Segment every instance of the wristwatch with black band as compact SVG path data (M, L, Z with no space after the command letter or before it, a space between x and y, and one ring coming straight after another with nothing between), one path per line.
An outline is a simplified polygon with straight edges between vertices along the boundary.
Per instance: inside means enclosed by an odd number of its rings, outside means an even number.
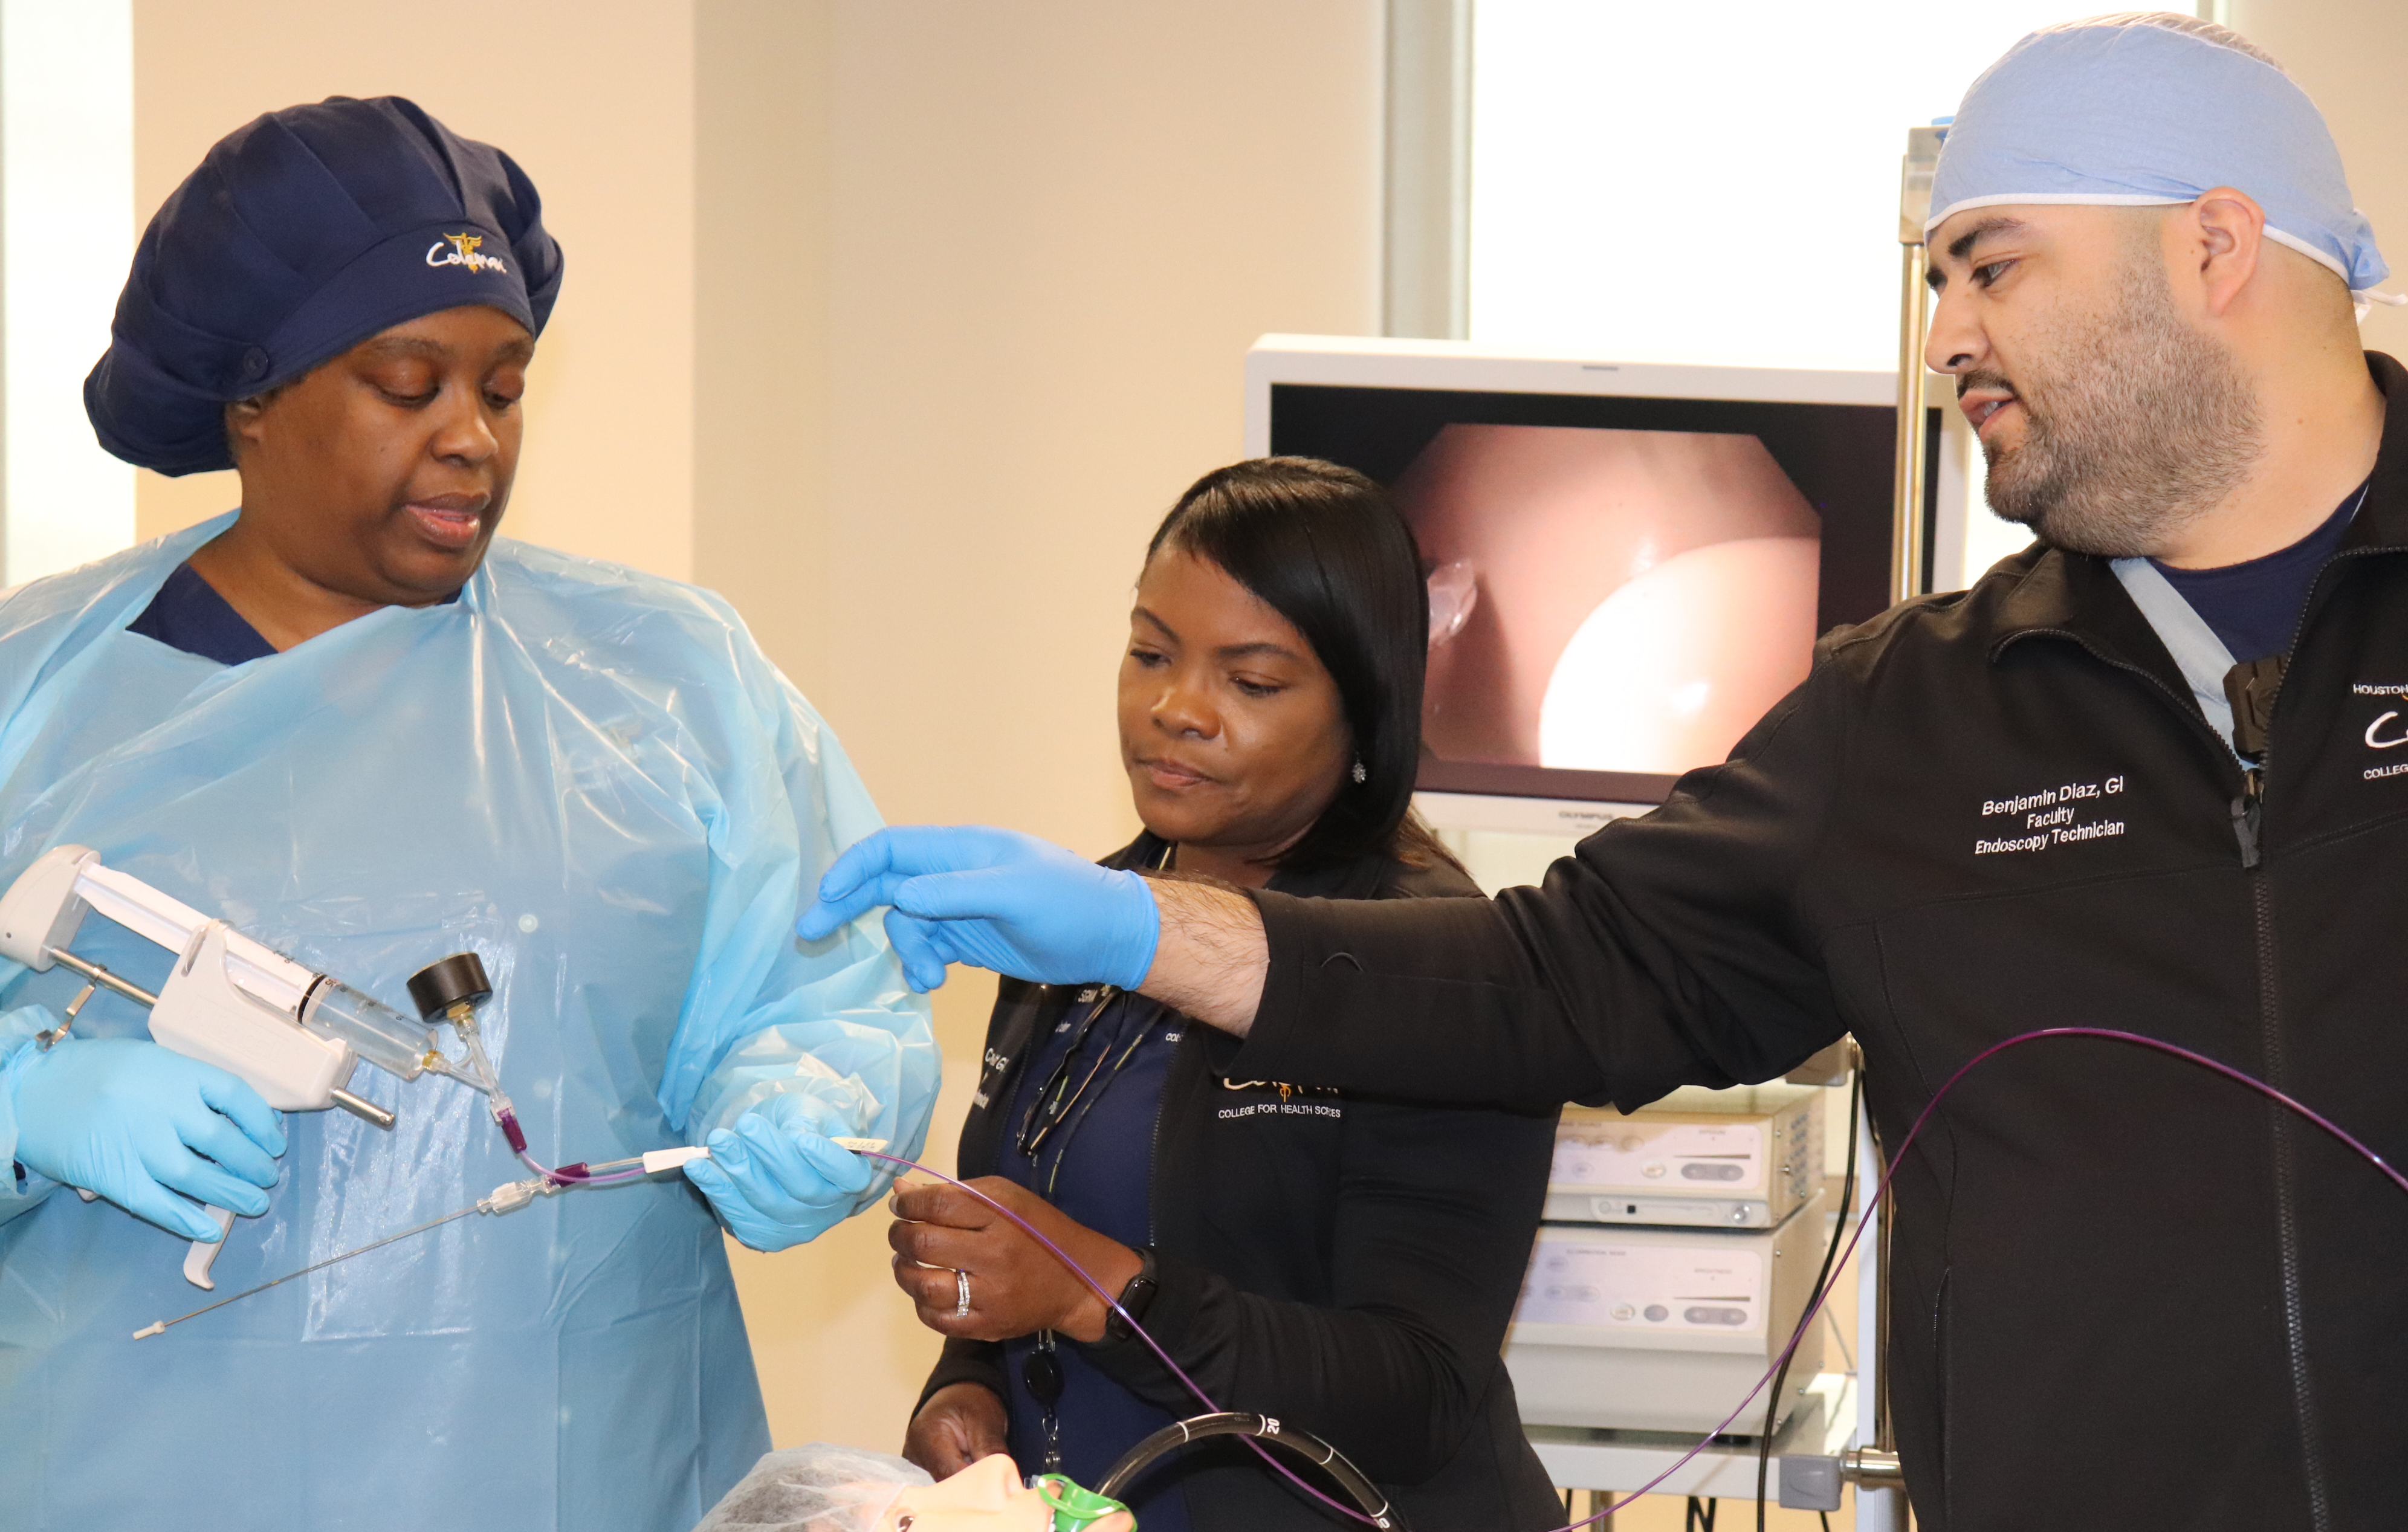
M1141 1324L1159 1289L1156 1256L1153 1246L1138 1248L1141 1260L1140 1269L1128 1281L1118 1296L1119 1310L1108 1310L1104 1335L1105 1343L1113 1344L1125 1342L1133 1338L1130 1322ZM1122 1316L1124 1310L1129 1318L1125 1321Z

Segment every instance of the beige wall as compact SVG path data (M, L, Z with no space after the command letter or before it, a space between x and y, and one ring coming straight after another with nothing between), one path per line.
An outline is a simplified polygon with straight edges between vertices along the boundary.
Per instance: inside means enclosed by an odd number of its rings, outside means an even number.
M783 0L701 0L695 10L695 580L724 594L742 610L763 646L809 694L820 698L826 671L828 410L832 379L827 323L835 304L828 273L831 6Z
M2358 205L2367 214L2393 268L2389 291L2408 293L2408 155L2403 155L2400 105L2401 71L2408 66L2408 7L2396 0L2231 0L2229 23L2275 56L2321 107L2339 145ZM2408 309L2376 306L2361 327L2368 347L2408 359Z

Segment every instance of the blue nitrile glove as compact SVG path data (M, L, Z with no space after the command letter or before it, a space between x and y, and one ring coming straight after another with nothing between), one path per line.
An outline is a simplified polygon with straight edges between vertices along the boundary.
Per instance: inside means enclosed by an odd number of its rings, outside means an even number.
M839 1147L820 1133L810 1102L780 1095L741 1114L730 1129L714 1130L706 1140L711 1157L687 1162L684 1174L706 1195L731 1234L749 1248L770 1253L809 1241L849 1216L877 1173L871 1163Z
M13 1074L18 1164L56 1182L91 1191L138 1216L186 1238L214 1241L222 1235L199 1204L207 1203L252 1217L265 1212L286 1141L279 1115L243 1081L223 1069L182 1056L148 1039L67 1038L23 1059Z
M820 939L875 907L892 906L884 925L912 987L924 992L942 985L946 963L963 962L1032 981L1057 983L1111 982L1126 989L1139 988L1152 966L1159 931L1159 911L1145 881L1134 872L1104 868L1044 839L999 828L916 826L880 829L844 852L821 881L816 902L805 911L796 930L806 939Z

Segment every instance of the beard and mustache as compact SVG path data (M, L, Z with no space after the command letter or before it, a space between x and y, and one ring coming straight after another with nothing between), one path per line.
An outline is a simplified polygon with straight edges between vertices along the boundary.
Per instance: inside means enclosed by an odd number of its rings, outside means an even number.
M1993 369L1961 375L1958 394L1979 387L2009 389L2025 410L2024 440L2011 449L1983 444L1988 473L1985 495L1996 515L2029 527L2043 543L2066 551L2114 558L2156 553L2243 481L2265 446L2260 408L2237 361L2224 345L2192 328L2177 314L2156 243L2136 241L2114 295L2099 311L2074 317L2041 337L2045 365L2025 365L2018 382Z

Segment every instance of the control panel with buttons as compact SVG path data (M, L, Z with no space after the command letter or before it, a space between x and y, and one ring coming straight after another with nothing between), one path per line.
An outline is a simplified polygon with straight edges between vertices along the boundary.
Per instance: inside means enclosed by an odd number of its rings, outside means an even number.
M1540 1229L1504 1353L1526 1425L1652 1431L1711 1431L1758 1379L1799 1324L1829 1231L1825 1193L1819 1188L1774 1228L1649 1227L1550 1223ZM1809 1328L1792 1363L1793 1374L1811 1380L1821 1367L1823 1327ZM1797 1391L1787 1389L1784 1406L1795 1406Z
M1823 1095L1820 1087L1773 1084L1726 1090L1684 1089L1627 1116L1608 1109L1567 1107L1561 1116L1543 1216L1551 1222L1763 1229L1779 1224L1818 1188L1823 1172Z

